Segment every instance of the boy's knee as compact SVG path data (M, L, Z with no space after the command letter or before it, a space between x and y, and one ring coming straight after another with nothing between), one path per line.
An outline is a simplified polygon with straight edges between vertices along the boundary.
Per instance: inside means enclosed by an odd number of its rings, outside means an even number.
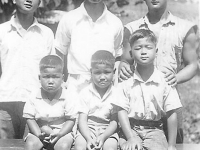
M29 150L30 149L40 150L43 146L42 143L36 140L28 140L30 141L26 141L25 144L25 149Z
M70 150L71 148L71 144L70 146L67 142L65 143L60 143L55 145L54 149L57 150Z
M85 147L81 145L76 145L75 148L75 150L86 150L86 147Z

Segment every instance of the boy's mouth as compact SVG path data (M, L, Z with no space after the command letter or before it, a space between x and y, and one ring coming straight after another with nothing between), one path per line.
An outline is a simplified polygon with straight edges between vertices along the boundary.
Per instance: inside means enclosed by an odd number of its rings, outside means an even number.
M32 6L32 1L26 1L24 4L25 7L27 8L31 8Z

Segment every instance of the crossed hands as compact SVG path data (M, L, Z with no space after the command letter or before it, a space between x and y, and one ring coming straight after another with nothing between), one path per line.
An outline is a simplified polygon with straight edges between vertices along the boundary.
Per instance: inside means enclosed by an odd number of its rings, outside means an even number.
M104 139L103 134L101 134L101 135L96 138L97 139L92 139L91 137L91 139L87 141L87 149L90 150L95 150L93 149L98 150L100 150L102 148L105 141L105 137Z
M55 144L61 137L59 133L60 132L54 132L50 134L45 134L47 133L43 132L39 135L39 139L45 143L51 144Z

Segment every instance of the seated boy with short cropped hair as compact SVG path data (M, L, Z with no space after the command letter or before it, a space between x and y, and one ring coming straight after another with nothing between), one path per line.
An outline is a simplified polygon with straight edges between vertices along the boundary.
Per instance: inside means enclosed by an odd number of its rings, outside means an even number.
M143 29L139 29L132 34L130 40L131 49L130 53L136 64L135 74L129 79L119 84L119 88L122 88L124 94L124 98L120 101L122 109L118 112L118 118L122 129L119 134L120 138L120 146L122 150L148 149L149 150L175 150L176 139L177 129L177 115L175 110L181 108L182 106L176 89L168 85L164 78L164 74L157 70L157 69L154 65L154 60L156 57L157 50L156 47L157 40L153 32L149 30ZM167 116L168 128L168 144L165 135L162 129L162 124L161 117L165 115Z
M56 150L70 150L71 146L73 142L73 138L72 129L74 125L76 116L76 98L75 94L71 91L69 91L62 87L64 77L63 72L63 67L64 65L62 60L60 57L53 55L49 55L42 58L40 62L40 73L39 77L41 84L41 88L32 95L30 100L26 102L23 113L23 117L27 119L27 123L30 132L27 136L25 140L25 149L28 150L32 149L39 150L43 148L43 147L48 148L53 148Z
M114 69L115 59L113 55L109 51L101 50L96 52L92 55L91 64L91 83L79 93L81 106L79 110L79 119L78 123L79 131L75 141L75 150L97 149L110 150L117 150L118 136L116 130L118 125L117 122L117 107L111 104L118 100L118 98L116 90L112 83L113 81Z

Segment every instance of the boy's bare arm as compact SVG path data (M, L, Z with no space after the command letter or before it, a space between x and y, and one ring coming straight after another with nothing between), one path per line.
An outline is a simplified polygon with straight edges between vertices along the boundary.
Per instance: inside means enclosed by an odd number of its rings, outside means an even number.
M78 120L79 130L80 132L85 139L87 143L87 149L91 150L93 146L94 148L95 146L95 142L91 137L89 128L87 122L88 118L87 114L81 113L79 115L79 122Z
M177 119L177 115L175 111L176 110L172 110L168 112L167 113L167 117L168 133L168 145L169 149L175 149L176 140L177 132L177 123L178 125Z
M183 47L183 53L182 51L183 61L185 66L181 71L180 70L176 76L177 80L177 83L182 83L187 81L194 77L196 75L198 68L198 62L197 47L198 43L194 28L191 28L188 32L184 40Z
M34 119L27 119L27 124L30 131L30 132L39 138L42 136L41 130L40 129L37 123Z
M134 73L131 71L130 64L133 64L133 59L131 57L129 52L131 49L129 42L130 35L131 35L130 31L126 28L124 28L124 32L123 45L123 53L121 57L121 62L119 66L119 74L120 80L126 80L131 77L131 75Z
M64 63L63 73L64 75L64 81L67 81L68 74L67 67L67 55L63 55L60 51L56 49L56 54L61 57Z
M56 142L62 137L71 132L73 127L75 123L75 119L70 119L66 121L63 126L58 133L54 134L51 134L51 135L53 139L52 138L51 143L55 143Z
M107 127L103 134L102 134L97 137L97 141L98 145L97 149L102 147L105 141L112 135L113 135L116 130L118 125L117 122L117 113L116 113L112 115L111 118L109 126Z
M122 150L135 150L137 146L137 148L138 150L142 149L142 147L141 142L136 140L134 133L133 135L133 130L131 128L128 116L127 111L126 111L122 109L122 111L121 109L118 113L118 118L123 132L127 140L127 142L123 145Z

